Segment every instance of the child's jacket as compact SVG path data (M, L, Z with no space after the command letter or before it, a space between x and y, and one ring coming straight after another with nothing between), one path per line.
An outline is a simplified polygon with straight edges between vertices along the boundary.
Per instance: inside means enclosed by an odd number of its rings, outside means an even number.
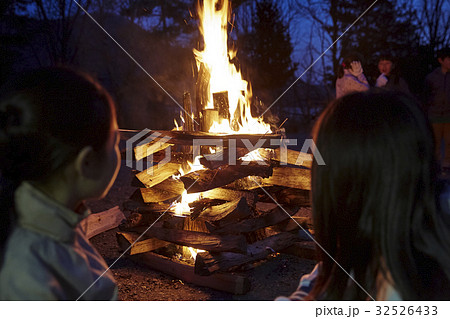
M89 214L89 210L80 215L57 203L28 183L24 183L16 190L15 197L17 218L17 225L8 239L4 256L3 266L0 271L0 300L117 300L117 288L110 270L106 272L107 266L104 260L90 243L78 224L83 219Z

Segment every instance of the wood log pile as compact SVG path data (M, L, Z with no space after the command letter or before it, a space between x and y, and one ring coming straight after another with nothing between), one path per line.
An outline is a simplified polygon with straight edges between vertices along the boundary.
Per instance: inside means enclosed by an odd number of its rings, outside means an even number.
M172 150L172 161L158 167L159 155L166 150L162 145L157 145L152 141L147 149L141 145L134 151L141 159L144 154L155 151L153 158L154 166L136 174L133 183L138 188L128 201L124 202L124 209L129 213L125 223L120 226L121 231L117 233L117 239L120 247L131 257L147 263L152 262L155 268L164 271L163 265L173 262L171 272L181 272L180 276L190 278L193 283L202 284L204 276L214 276L215 288L220 289L222 281L226 273L226 290L237 294L237 286L247 289L248 283L242 284L242 276L237 276L235 283L230 276L231 273L250 266L254 263L282 251L290 253L303 255L308 258L314 258L314 245L300 243L301 249L291 248L299 246L300 239L298 233L301 228L313 231L311 217L306 217L310 204L310 177L311 155L287 149L284 159L287 163L281 163L280 149L261 148L257 150L265 164L243 160L238 158L235 165L230 165L225 162L212 161L202 169L177 177L181 168L190 166L186 164L189 157L184 153ZM181 216L176 215L173 210L173 203L180 200L183 193L200 193L200 198L189 204L190 210ZM190 262L180 265L180 261L169 257L181 251L186 252L188 247L198 250L195 260L188 254L187 258ZM181 144L185 146L188 133L184 132L180 139L169 142L176 146L179 140L184 140ZM244 148L239 148L238 152L240 156L245 155ZM208 163L207 157L202 157L204 163ZM262 136L250 136L254 140ZM194 139L198 132L189 136ZM226 147L220 151L228 152ZM276 135L267 137L280 138Z

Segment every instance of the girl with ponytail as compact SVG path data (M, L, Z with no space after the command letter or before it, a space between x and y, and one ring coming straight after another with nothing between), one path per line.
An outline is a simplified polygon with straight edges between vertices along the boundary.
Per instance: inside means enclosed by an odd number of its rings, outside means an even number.
M370 87L366 78L363 72L362 63L362 59L358 53L354 52L346 56L343 60L338 70L338 74L336 82L336 98L339 98L345 95L354 92L368 91Z
M117 298L117 288L104 260L91 245L78 225L89 213L82 203L86 199L103 197L108 191L117 175L119 165L118 132L114 104L109 94L97 83L87 75L63 68L46 68L25 73L7 84L0 90L0 300L113 300Z

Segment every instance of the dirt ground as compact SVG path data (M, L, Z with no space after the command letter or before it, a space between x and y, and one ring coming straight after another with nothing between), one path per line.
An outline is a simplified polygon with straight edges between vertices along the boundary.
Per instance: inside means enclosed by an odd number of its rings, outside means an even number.
M251 284L251 289L246 295L236 295L190 284L173 277L134 262L125 257L118 259L120 254L115 236L116 228L98 235L91 239L91 241L106 261L108 265L112 265L111 269L116 279L119 289L119 300L165 301L186 300L192 301L201 300L272 300L278 296L290 294L295 290L302 275L311 271L314 265L313 261L289 255L282 254L267 261L250 270L243 272L249 279ZM132 175L131 169L125 166L124 160L122 164L118 177L106 198L98 201L88 201L88 205L94 213L103 211L116 206L122 207L122 203L129 198L136 188L130 186Z

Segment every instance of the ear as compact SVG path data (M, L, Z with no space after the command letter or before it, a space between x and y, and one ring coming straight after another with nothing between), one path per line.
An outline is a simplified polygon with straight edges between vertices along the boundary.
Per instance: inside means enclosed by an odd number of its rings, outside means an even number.
M79 152L75 160L75 168L80 177L88 179L98 179L100 175L100 171L98 165L98 157L94 150L93 150L92 146L86 146Z

